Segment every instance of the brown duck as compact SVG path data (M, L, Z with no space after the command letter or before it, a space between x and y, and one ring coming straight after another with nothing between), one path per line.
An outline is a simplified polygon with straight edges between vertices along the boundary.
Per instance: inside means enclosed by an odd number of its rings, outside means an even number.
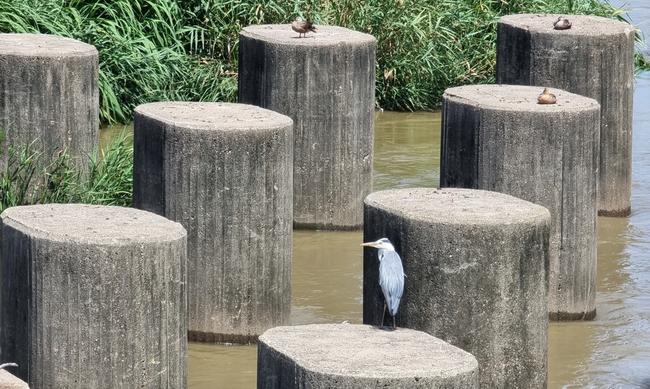
M557 100L556 96L552 93L550 92L548 88L544 88L543 92L538 97L538 104L555 104Z
M560 16L556 22L554 22L554 29L559 30L563 30L570 29L572 25L570 21L567 18Z
M299 38L302 36L306 36L306 33L310 32L316 32L316 29L313 24L310 20L303 20L299 18L292 22L291 26L294 31L299 33Z

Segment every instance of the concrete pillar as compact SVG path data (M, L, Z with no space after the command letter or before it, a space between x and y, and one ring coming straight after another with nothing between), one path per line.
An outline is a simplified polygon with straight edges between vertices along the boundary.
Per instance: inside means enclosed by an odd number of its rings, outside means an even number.
M268 330L259 338L258 353L257 389L324 388L346 388L350 389L373 388L448 388L452 389L478 388L478 364L474 356L441 340L419 331L401 328L395 331L387 331L366 325L338 324L316 324L286 327L279 327Z
M182 224L188 231L189 340L193 341L246 343L255 341L258 335L271 327L289 323L291 291L292 219L292 122L290 118L262 108L242 104L165 102L141 105L135 109L134 136L134 206L160 214Z
M10 208L2 212L2 241L0 275L0 360L17 362L16 375L36 388L186 388L187 331L186 320L186 233L182 226L154 214L130 208L68 204L26 206Z
M4 369L0 369L0 388L5 389L29 389L27 383L13 375Z
M88 155L98 148L99 141L98 53L95 47L72 39L52 35L36 34L0 34L0 127L6 139L2 147L2 165L6 164L7 148L10 144L15 147L27 146L36 140L35 150L43 151L42 164L49 163L58 151L65 149L78 166L87 166Z
M626 23L600 17L581 15L565 15L573 25L568 30L555 30L553 24L560 15L540 15L522 14L502 17L498 23L497 46L497 82L504 84L536 85L557 88L595 99L601 104L600 128L599 195L599 214L605 216L625 216L630 215L632 116L634 69L634 27Z
M500 193L465 189L431 189L418 188L374 192L365 199L364 242L388 237L402 258L406 278L403 298L396 318L398 326L421 330L450 343L474 355L478 361L481 388L545 388L547 379L547 275L550 214L544 207ZM363 289L363 323L376 325L380 322L384 300L378 282L379 263L376 250L365 250Z
M239 60L239 102L264 107L292 117L294 124L294 226L301 228L338 229L359 229L362 224L362 205L364 197L371 191L374 109L375 105L375 61L376 39L370 35L335 26L317 26L317 33L308 33L306 38L299 38L289 25L257 25L244 28L240 33Z
M443 112L440 186L475 188L506 193L547 207L552 215L550 247L549 312L551 320L588 320L595 317L596 271L598 150L599 106L595 100L558 90L552 89L557 98L557 104L546 105L537 103L537 97L543 88L526 86L480 85L447 89L443 97Z

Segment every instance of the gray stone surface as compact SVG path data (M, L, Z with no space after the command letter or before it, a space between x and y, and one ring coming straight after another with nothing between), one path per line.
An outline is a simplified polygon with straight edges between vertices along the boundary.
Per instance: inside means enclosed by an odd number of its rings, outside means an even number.
M316 324L269 329L259 338L258 355L257 389L323 388L447 388L452 389L478 388L478 364L474 356L441 340L419 331L401 328L394 331L387 331L365 325L339 324Z
M12 371L34 388L186 388L187 327L186 322L186 233L182 226L151 213L129 208L66 204L11 207L2 213L2 243L0 275L0 360L17 362L19 367Z
M498 22L497 55L497 83L547 86L557 88L595 99L602 105L601 118L599 177L599 214L610 216L626 216L630 214L632 118L634 71L633 53L634 49L634 27L626 23L593 16L566 15L573 24L570 30L555 30L552 25L559 15L540 15L522 14L502 17Z
M268 110L244 104L167 102L141 105L135 109L134 166L134 206L161 214L184 225L188 232L189 339L197 341L246 343L252 341L268 328L289 323L291 291L292 219L292 122L290 118Z
M338 229L355 229L361 227L363 198L371 191L374 109L375 103L375 61L376 39L370 35L334 26L317 26L317 33L308 33L306 38L298 38L289 25L257 25L244 28L240 33L239 60L239 101L264 107L289 116L294 120L294 226L301 228Z
M3 369L0 369L0 389L29 389L27 383L13 375L9 372Z
M475 188L506 193L547 207L552 214L549 286L549 313L552 320L592 319L595 315L596 273L597 206L599 107L595 100L551 88L559 101L552 105L537 105L537 97L543 88L526 86L480 85L447 89L443 97L443 112L440 186Z
M396 318L398 326L422 330L471 353L478 359L481 388L545 388L547 380L547 275L550 214L545 208L501 193L464 189L433 189L415 188L374 192L365 199L364 241L372 241L384 237L389 238L402 258L406 276L404 295ZM365 250L363 289L363 323L376 325L380 322L384 300L378 282L379 263L376 250Z
M2 167L6 162L8 144L18 148L35 142L35 149L43 152L43 163L47 165L63 148L67 151L78 166L87 166L87 156L97 149L99 141L98 53L95 47L72 39L52 35L36 34L0 34L0 129L7 136L2 148Z

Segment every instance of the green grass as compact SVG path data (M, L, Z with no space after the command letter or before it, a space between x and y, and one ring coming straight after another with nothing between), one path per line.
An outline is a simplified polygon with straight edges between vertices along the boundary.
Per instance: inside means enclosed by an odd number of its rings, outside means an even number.
M132 194L133 148L128 136L124 134L117 137L99 153L87 157L82 170L72 163L67 153L61 151L47 166L42 163L45 159L42 153L34 148L34 143L25 147L9 148L6 166L0 173L0 212L11 206L51 203L79 203L130 206Z
M104 122L129 122L135 105L151 101L174 100L235 101L236 95L238 33L243 26L258 23L285 23L298 16L308 16L320 24L337 24L373 34L378 38L377 65L377 103L379 107L395 110L419 110L437 108L443 90L450 86L494 81L496 21L500 15L522 12L586 13L622 19L622 11L596 0L371 0L361 2L354 0L39 0L0 0L0 32L42 32L72 37L95 45L100 52L100 101L101 117ZM650 68L639 55L636 62L639 68Z

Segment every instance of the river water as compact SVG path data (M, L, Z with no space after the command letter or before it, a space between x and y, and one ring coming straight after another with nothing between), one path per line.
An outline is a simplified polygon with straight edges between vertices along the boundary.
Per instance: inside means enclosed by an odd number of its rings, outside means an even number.
M650 388L650 72L637 76L635 87L632 214L629 218L599 218L597 318L590 322L551 323L549 330L549 388ZM342 322L361 323L362 267L361 232L294 231L292 324ZM383 112L377 114L375 127L374 190L405 187L434 187L438 185L440 145L440 115L436 113L405 113ZM189 345L189 389L240 388L254 388L256 377L256 347L196 344ZM650 37L650 0L632 1L631 19ZM123 130L120 126L102 131L103 142Z

